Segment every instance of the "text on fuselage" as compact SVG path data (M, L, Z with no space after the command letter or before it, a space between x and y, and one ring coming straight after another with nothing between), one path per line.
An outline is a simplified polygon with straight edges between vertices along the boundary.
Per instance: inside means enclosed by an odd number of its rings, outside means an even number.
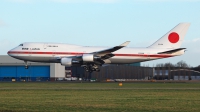
M30 50L40 50L40 48L30 48ZM29 48L22 48L22 50L29 50Z

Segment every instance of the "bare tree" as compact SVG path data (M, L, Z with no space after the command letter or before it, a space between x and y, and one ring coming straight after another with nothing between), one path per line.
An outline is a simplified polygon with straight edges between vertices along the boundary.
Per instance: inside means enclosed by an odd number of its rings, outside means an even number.
M165 65L162 63L158 64L156 64L156 67L163 67Z
M175 67L175 65L169 62L170 63L166 63L162 64L164 63L156 64L156 67L165 67L166 68L171 67Z
M162 64L164 63L156 64L156 67L166 67L164 68L173 67L186 68L190 68L190 64L189 66L185 61L180 61L176 64L173 64L169 62L170 63L166 63ZM199 66L200 68L200 65Z
M169 62L170 63L165 63L164 66L169 68L170 67L175 67L175 65L173 65L173 64Z
M179 61L176 65L176 67L185 68L189 68L189 65L184 61Z

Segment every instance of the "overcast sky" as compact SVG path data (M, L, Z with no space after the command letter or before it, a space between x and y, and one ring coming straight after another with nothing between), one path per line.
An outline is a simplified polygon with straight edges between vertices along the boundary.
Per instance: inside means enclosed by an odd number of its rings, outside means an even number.
M200 42L200 0L0 0L0 55L6 55L8 50L9 50L23 42L56 42L92 46L113 46L118 45L126 41L131 41L128 47L146 47L150 45L155 41L161 37L176 25L181 22L190 22L191 24L184 41L181 47L187 48L187 53L181 56L142 63L142 65L147 65L152 66L158 63L163 63L167 62L176 63L182 60L188 63L189 65L194 66L200 65L200 48L199 50Z

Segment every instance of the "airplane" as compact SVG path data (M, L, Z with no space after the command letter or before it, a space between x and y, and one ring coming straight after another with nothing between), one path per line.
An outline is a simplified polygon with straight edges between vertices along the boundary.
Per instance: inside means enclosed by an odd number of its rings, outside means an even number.
M79 66L83 67L87 72L100 71L100 66L107 64L129 64L153 60L178 56L184 54L186 48L180 48L190 24L191 23L180 23L154 43L148 47L144 48L140 48L126 47L131 41L127 41L120 45L112 47L108 47L86 46L82 46L69 44L57 43L43 43L27 42L23 43L9 51L7 54L12 57L21 60L25 61L25 68L28 69L27 61L35 62L58 63L64 66L68 67L75 66Z

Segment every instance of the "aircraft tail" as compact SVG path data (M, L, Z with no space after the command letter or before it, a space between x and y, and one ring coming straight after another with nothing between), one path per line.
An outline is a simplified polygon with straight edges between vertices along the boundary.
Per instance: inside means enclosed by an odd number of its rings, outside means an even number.
M183 41L187 31L190 25L190 23L180 23L167 33L158 40L152 45L147 48L167 48L171 49L180 48L181 45Z

